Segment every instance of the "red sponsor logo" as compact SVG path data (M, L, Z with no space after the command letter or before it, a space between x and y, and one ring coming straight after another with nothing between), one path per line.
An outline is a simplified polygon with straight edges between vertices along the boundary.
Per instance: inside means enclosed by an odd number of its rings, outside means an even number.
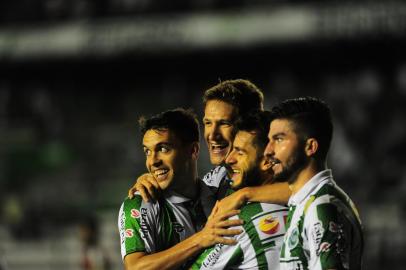
M139 218L140 216L140 212L136 209L131 209L131 217L135 218Z
M279 229L279 221L277 217L268 216L260 220L259 225L260 230L264 233L272 235L272 234L276 233Z
M126 229L125 234L127 238L130 238L134 236L134 230L132 229Z
M329 251L331 244L327 242L322 242L320 245L319 249L317 253L317 255L319 255L323 252L325 252Z

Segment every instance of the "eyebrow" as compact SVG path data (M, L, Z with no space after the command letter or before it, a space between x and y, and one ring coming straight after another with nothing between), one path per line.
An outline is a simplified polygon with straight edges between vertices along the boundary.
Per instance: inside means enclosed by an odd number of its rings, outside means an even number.
M246 150L242 148L238 147L232 147L237 151L247 152L246 151Z
M158 147L166 146L169 147L173 147L173 144L168 142L161 142L155 145L156 149ZM145 148L149 149L149 147L147 147L147 146L143 144L143 146L142 144L143 148Z
M286 136L286 133L282 132L279 132L277 133L271 136L273 137L271 138L275 138L281 136Z

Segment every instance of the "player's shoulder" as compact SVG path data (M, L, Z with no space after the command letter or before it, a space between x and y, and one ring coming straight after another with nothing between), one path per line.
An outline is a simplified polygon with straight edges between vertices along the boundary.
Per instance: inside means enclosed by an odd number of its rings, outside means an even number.
M160 201L148 202L143 201L143 200L139 192L135 192L133 198L131 199L127 197L124 200L122 204L122 209L125 211L130 211L134 209L140 210L142 208L148 210L156 211L160 209L161 205Z
M222 181L226 179L227 175L227 169L223 166L217 166L211 170L203 176L202 180L206 185L211 186L219 187L221 182Z
M282 216L287 215L288 209L286 206L275 204L266 203L254 202L249 202L241 208L240 217L244 219L245 220L250 220L255 219L264 215L267 214L281 215Z
M287 206L278 204L268 203L260 203L261 206L264 212L288 212L288 210Z
M347 194L339 187L333 182L327 182L329 183L324 183L321 187L314 191L305 201L305 211L312 208L317 207L320 205L330 204L335 205L339 202L339 204L348 204L350 200Z

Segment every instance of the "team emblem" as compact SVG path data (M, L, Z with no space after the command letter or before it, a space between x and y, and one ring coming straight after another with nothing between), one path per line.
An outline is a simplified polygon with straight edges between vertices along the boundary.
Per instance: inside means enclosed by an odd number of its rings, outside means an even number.
M259 228L263 233L271 235L275 233L279 230L280 224L278 218L270 215L263 218L259 221Z
M288 246L290 249L294 249L297 245L299 242L299 232L297 227L295 227L291 233L288 240Z
M140 216L140 212L136 209L131 209L131 217L134 218L139 218Z
M132 229L126 229L125 234L127 239L128 238L132 238L134 235L134 230Z

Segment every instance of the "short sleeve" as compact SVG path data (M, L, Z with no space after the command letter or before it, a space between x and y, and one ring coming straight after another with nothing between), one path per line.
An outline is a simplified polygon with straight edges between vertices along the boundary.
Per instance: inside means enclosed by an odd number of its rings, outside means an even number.
M136 252L150 252L154 250L154 242L151 238L151 233L156 226L153 225L154 220L150 218L150 211L143 205L141 197L136 195L134 199L131 200L127 198L122 204L119 212L118 223L120 238L122 260L128 254Z
M308 240L310 256L309 265L309 269L345 269L340 254L340 240L343 236L343 227L337 207L333 204L326 201L324 203L321 198L321 202L316 200L308 210L306 214L304 224L305 228L305 236Z

